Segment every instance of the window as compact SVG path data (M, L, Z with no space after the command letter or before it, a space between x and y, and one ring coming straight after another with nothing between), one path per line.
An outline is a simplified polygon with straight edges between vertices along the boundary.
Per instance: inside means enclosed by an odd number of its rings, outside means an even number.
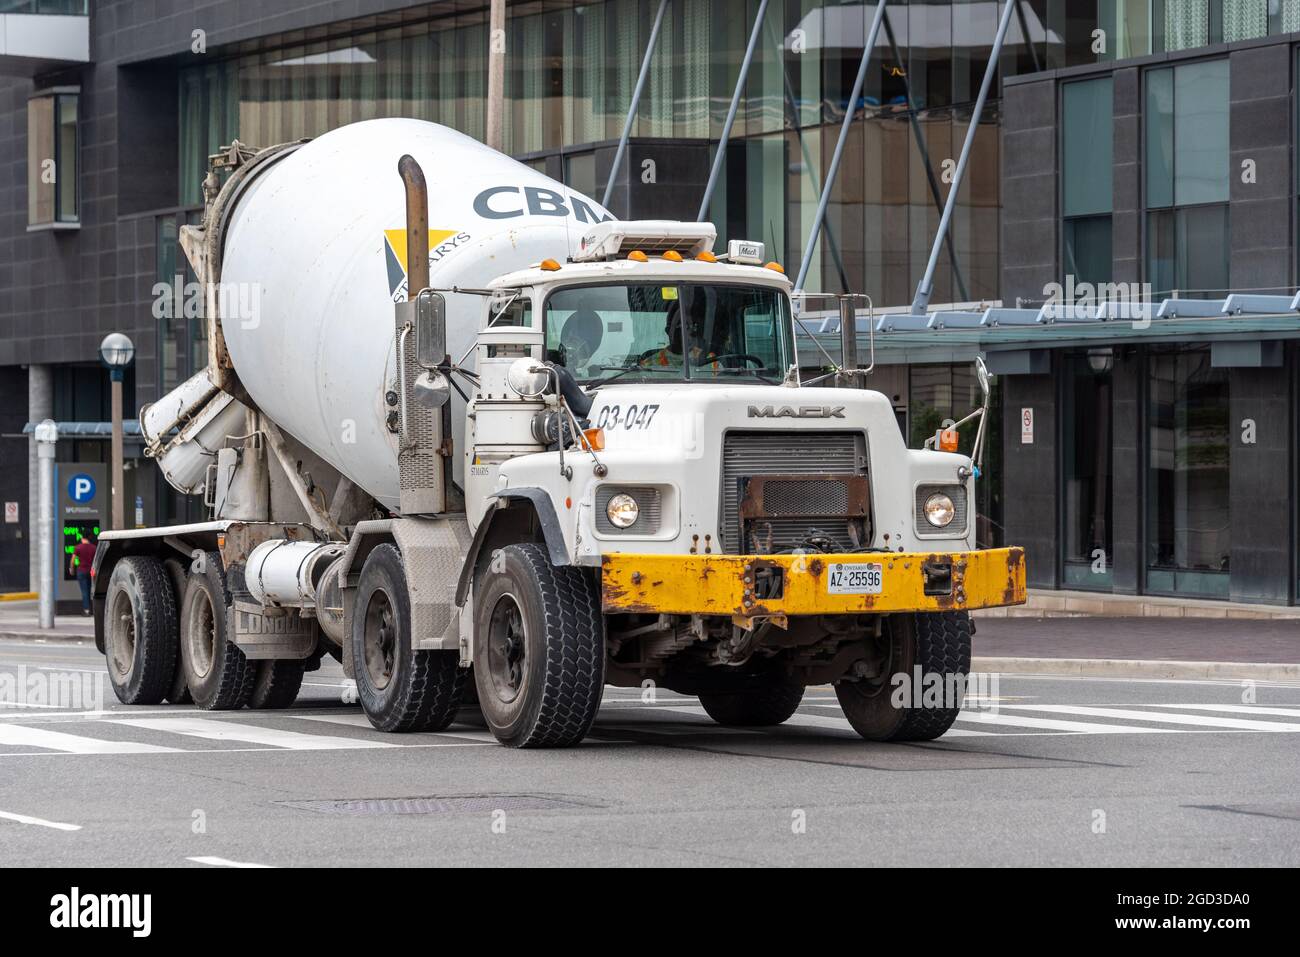
M769 381L783 376L788 361L791 331L785 296L775 289L726 285L674 285L640 284L565 288L550 295L545 308L546 358L567 367L579 380L662 381L686 378Z
M28 100L28 198L29 228L74 228L79 222L78 199L78 91L57 89L37 94Z
M1063 84L1062 91L1064 117L1062 132L1064 274L1074 277L1076 283L1110 283L1112 276L1111 214L1113 206L1113 79L1108 78Z
M1211 0L1155 0L1154 6L1157 22L1156 33L1163 36L1163 43L1159 48L1169 52L1205 46L1211 42Z
M1149 459L1147 505L1147 592L1227 598L1229 594L1230 528L1229 521L1229 394L1227 370L1212 367L1209 349L1189 349L1150 355L1149 360Z
M1062 534L1064 583L1067 588L1108 591L1113 587L1112 556L1112 371L1114 360L1109 348L1065 355L1063 366L1063 468L1064 526Z
M1221 297L1229 286L1227 245L1228 241L1229 158L1228 65L1225 59L1149 71L1146 77L1146 145L1147 277L1157 297L1176 291L1195 297Z

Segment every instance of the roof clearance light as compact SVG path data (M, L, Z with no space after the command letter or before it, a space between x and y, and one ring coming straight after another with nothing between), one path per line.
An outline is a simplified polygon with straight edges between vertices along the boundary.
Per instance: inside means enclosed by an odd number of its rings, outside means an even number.
M785 273L784 269L778 262L773 261L767 263L764 268L774 271L781 274Z
M648 257L642 250L633 250L628 255L628 260L643 263L649 262Z
M698 261L708 263L715 263L718 261L716 256L710 251L705 250L699 253L695 258Z
M663 253L662 258L667 261L675 262L679 263L683 261L683 258L680 253L675 250L668 250Z
M553 259L545 259L540 264L540 269L543 271L560 271L561 267L560 263Z

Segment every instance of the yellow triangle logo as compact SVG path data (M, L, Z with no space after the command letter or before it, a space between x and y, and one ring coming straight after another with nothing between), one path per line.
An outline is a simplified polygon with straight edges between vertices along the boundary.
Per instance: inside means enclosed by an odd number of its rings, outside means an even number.
M384 234L387 242L398 262L402 264L403 270L409 273L409 265L407 257L407 234L405 229L388 229ZM429 232L429 249L433 249L447 239L457 234L455 230L431 230Z

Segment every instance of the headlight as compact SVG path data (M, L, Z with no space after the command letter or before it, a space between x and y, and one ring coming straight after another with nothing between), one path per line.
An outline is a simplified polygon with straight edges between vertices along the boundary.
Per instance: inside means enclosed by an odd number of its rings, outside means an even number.
M946 527L953 521L956 511L953 501L949 495L942 493L935 493L928 497L924 503L923 510L927 520L932 525L938 528Z
M629 528L636 522L639 516L639 506L637 502L631 495L620 493L611 498L606 507L606 513L609 520L616 528Z

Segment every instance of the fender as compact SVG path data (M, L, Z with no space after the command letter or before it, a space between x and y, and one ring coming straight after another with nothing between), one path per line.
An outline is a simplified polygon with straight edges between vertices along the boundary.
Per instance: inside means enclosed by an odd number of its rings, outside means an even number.
M542 489L534 487L506 488L488 495L489 507L477 529L462 568L454 600L458 607L463 607L467 599L480 552L490 533L491 528L502 510L492 505L490 500L497 499L503 502L527 501L532 504L541 526L551 562L557 566L567 566L572 564L554 506L548 494Z

